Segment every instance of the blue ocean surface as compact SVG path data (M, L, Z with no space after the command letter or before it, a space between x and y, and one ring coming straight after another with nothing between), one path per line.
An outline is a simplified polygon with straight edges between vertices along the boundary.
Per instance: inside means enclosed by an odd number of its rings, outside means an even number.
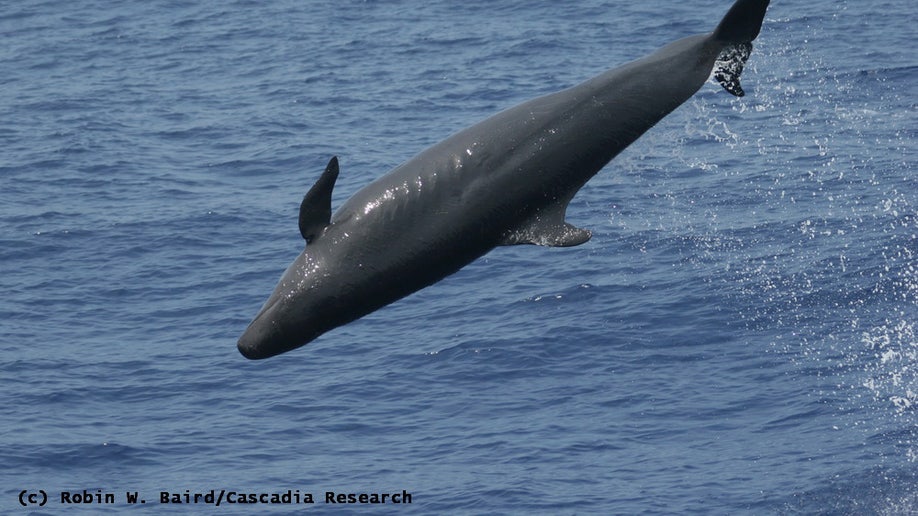
M296 225L299 202L333 154L342 162L332 206L429 145L504 108L576 83L688 35L711 31L729 7L730 0L657 1L587 0L572 2L349 0L329 1L6 1L0 11L0 433L0 512L7 514L174 514L331 513L354 514L918 514L918 191L916 14L913 1L773 0L743 79L747 97L735 99L712 81L605 168L572 200L567 219L594 232L590 242L573 248L500 247L445 280L286 354L257 363L242 358L234 344L303 244ZM411 504L327 504L324 493L404 493ZM302 503L232 504L229 493L298 495ZM224 503L161 504L162 491L194 502L194 493L223 495ZM128 491L147 503L128 503Z

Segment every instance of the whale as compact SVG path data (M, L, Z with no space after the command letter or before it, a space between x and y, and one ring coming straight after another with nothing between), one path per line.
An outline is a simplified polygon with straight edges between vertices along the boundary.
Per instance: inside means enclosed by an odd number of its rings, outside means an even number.
M646 56L613 69L571 87L521 103L455 133L364 186L332 212L332 192L339 173L339 160L334 156L300 203L298 226L306 246L284 272L274 290L238 340L237 349L247 359L263 359L296 349L327 333L451 275L498 246L529 244L556 247L578 246L590 240L592 231L572 225L565 218L567 207L577 192L619 153L694 94L712 78L733 96L745 95L739 79L752 50L752 42L759 35L769 0L737 0L712 31L679 39Z

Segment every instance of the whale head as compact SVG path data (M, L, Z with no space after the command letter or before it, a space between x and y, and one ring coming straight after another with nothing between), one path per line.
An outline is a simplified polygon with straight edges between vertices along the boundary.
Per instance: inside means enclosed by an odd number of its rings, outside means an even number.
M242 355L250 359L261 359L268 358L305 345L329 329L329 318L325 309L327 296L322 293L322 269L309 253L304 252L288 267L269 298L238 340L237 347Z
M244 357L251 359L264 359L283 353L304 345L318 337L322 332L310 327L309 323L304 323L304 317L295 315L290 308L294 304L283 298L274 299L273 296L249 325L237 342L237 348Z

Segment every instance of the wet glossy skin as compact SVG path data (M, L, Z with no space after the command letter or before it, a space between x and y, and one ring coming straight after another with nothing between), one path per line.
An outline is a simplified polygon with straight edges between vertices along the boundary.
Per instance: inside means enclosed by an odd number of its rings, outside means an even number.
M564 223L566 204L583 185L629 144L695 93L708 80L718 55L740 42L720 39L717 33L686 37L644 58L612 70L569 89L531 100L499 113L440 142L358 191L335 212L326 228L314 237L284 274L271 297L240 339L237 347L247 358L266 358L306 344L322 334L440 280L497 246L527 243L557 246L579 245L589 239L589 232ZM742 22L755 24L740 35L742 39L756 36L768 0L740 0L729 13Z

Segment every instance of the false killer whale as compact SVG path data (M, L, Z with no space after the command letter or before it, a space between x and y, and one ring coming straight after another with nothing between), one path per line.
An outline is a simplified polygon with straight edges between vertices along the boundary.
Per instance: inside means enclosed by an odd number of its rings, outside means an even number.
M306 248L286 270L271 296L237 342L239 351L250 360L266 358L303 346L327 331L350 322L440 280L500 245L576 246L590 240L591 232L565 222L566 206L582 186L620 152L696 92L712 75L727 91L739 97L745 94L738 80L761 27L770 0L737 0L713 32L692 36L671 43L651 55L606 72L580 84L509 108L436 144L359 190L332 215L331 194L340 169L334 156L300 205L299 226Z

